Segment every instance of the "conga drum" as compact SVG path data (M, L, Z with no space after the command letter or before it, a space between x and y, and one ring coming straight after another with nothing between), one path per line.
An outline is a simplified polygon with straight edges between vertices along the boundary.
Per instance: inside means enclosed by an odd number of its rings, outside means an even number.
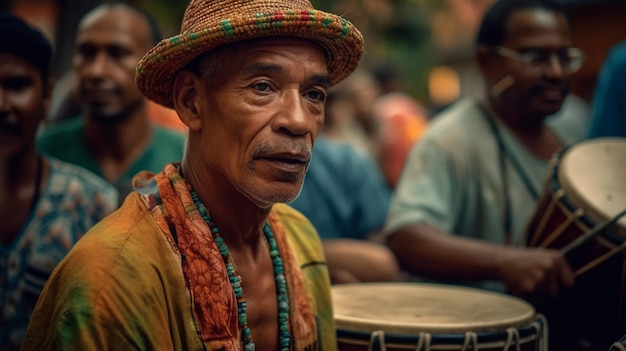
M556 333L552 339L564 332L563 338L570 340L579 337L588 342L599 341L606 350L613 339L624 333L626 312L624 306L626 263L624 253L626 246L626 159L626 138L599 138L580 142L566 148L552 158L537 205L525 232L527 246L559 249L563 252L576 276L575 286L563 292L557 301L534 306L545 315Z
M423 283L361 283L332 285L332 295L339 351L382 351L409 350L418 351L441 350L479 350L493 351L498 350L533 351L546 349L545 321L529 303L511 296L468 287Z

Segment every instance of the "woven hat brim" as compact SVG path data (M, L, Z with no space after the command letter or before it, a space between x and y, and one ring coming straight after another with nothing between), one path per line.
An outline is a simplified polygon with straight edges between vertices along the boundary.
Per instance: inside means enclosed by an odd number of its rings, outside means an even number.
M275 36L292 36L310 40L319 44L327 53L329 75L332 84L336 84L352 73L359 63L363 54L363 38L360 32L348 21L338 16L321 11L303 10L294 10L285 12L234 17L223 21L219 25L206 28L199 32L183 33L161 41L142 58L137 66L136 83L139 89L147 98L167 107L173 108L172 91L175 74L198 56L216 47L248 39Z

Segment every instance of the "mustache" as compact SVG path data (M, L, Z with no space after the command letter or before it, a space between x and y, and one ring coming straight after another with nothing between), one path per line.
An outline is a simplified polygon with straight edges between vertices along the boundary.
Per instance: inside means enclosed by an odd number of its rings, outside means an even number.
M307 164L310 161L312 153L312 145L307 144L306 142L298 141L282 141L284 142L272 143L264 143L259 145L255 147L252 156L255 158L261 158L275 155L280 154L297 154L304 157L307 161Z
M102 91L115 93L119 93L121 90L116 84L110 81L104 80L88 80L81 83L80 88L81 93L86 94L94 91L98 91L98 92Z
M20 124L7 121L5 118L0 118L0 130L3 130L4 132L17 135L21 133L22 129L20 125Z
M543 90L560 90L564 95L568 93L569 91L569 85L565 84L558 84L545 82L541 82L532 86L530 90L531 93L537 93Z

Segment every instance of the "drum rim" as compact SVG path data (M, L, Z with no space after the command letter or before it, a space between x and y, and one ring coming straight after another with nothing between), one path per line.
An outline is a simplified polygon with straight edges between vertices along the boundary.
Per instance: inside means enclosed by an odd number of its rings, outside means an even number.
M360 283L332 285L332 295L334 307L334 320L337 329L355 330L365 333L370 333L381 328L379 324L373 324L377 320L346 314L338 314L336 293L341 290L348 291L355 288L359 290L370 288L379 288L378 292L384 292L388 289L395 289L422 288L421 293L433 293L447 291L458 293L461 298L467 292L467 298L476 298L479 294L484 303L492 303L496 298L500 302L508 302L508 307L521 311L516 315L501 315L502 319L496 320L485 319L474 324L452 323L445 322L411 323L403 324L388 320L384 326L391 334L405 334L409 335L419 330L430 333L447 334L455 334L464 332L469 328L477 332L491 333L508 328L519 328L530 324L538 317L535 308L528 301L506 294L468 286L427 282L364 282ZM426 295L427 298L437 295Z
M611 137L597 138L578 142L565 147L553 157L553 163L549 175L549 187L550 195L553 196L558 190L563 189L564 193L559 201L568 211L573 212L579 209L583 209L583 214L578 218L589 230L599 223L610 219L607 215L600 210L594 207L588 208L584 208L585 205L576 191L570 191L563 186L570 182L564 182L560 174L559 169L566 157L576 146L602 143L625 144L626 139ZM600 235L608 240L615 245L623 243L626 238L626 228L619 226L617 223L608 228Z
M461 345L465 342L467 338L466 334L460 333L437 333L425 332L424 334L431 336L430 345L458 344ZM522 341L528 339L534 340L542 338L543 322L540 318L536 318L534 322L525 325L521 327L514 328L519 334L519 340ZM420 333L394 333L384 332L384 343L415 344L420 341ZM499 342L505 341L509 335L507 329L511 328L488 332L475 332L477 344L481 344ZM369 341L373 332L351 330L337 327L336 331L338 340L365 340ZM469 330L466 332L473 332Z

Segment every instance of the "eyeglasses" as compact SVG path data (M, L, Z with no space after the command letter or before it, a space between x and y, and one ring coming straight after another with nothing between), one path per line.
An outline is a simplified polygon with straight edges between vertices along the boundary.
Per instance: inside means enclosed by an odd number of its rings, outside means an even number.
M555 56L561 68L568 73L573 73L579 70L584 60L585 55L581 49L572 47L556 51L551 51L539 49L533 49L523 52L519 52L506 47L496 46L491 49L496 53L501 56L521 62L534 69L537 74L541 73L547 67L552 63L552 58Z

